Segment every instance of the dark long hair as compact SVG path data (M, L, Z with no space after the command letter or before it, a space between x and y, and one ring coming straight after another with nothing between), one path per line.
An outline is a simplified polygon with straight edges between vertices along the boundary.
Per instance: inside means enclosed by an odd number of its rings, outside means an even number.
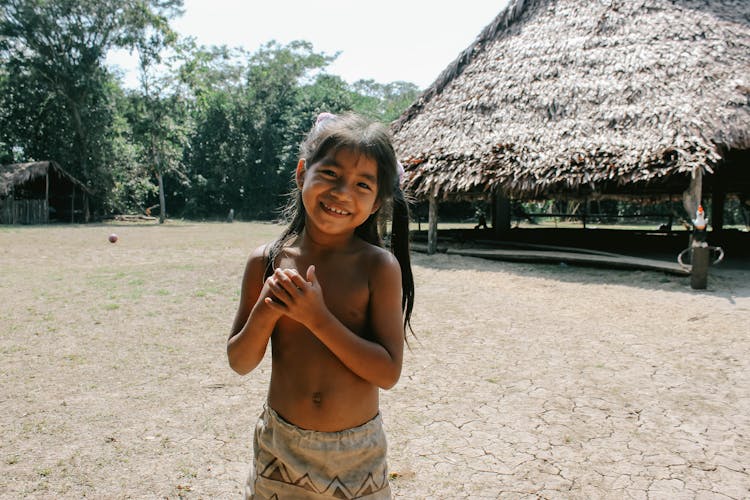
M388 247L400 264L402 281L402 311L404 331L411 330L410 320L414 302L414 281L410 263L409 240L409 208L407 199L399 186L401 169L392 146L390 134L385 126L352 113L337 115L322 113L300 146L300 158L305 160L307 165L312 165L331 151L335 152L347 147L374 160L378 167L378 199L381 203L380 208L355 230L356 235L367 242L380 247L386 248L380 229L390 215L392 226ZM303 232L306 216L300 189L296 188L290 194L289 202L282 212L288 225L279 238L269 245L265 276L270 276L273 272L276 258L285 246Z

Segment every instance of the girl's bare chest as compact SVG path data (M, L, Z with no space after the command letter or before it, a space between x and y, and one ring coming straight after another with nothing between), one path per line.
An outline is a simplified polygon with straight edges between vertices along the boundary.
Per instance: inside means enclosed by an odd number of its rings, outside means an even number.
M311 265L315 265L315 275L320 284L326 306L338 319L352 330L361 331L366 324L370 295L369 278L365 268L358 262L346 259L334 260L324 262L314 262L299 258L297 259L283 259L278 263L280 267L296 269L302 277L306 279L307 268Z

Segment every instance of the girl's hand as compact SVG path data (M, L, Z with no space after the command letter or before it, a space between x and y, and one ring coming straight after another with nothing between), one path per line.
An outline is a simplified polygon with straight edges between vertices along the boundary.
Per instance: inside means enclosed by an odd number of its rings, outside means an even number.
M260 292L257 300L255 304L255 309L263 310L263 314L269 315L276 320L283 315L278 311L268 306L268 300L274 299L274 294L272 290L273 276L266 279Z
M327 310L323 297L322 289L315 274L315 268L311 264L306 271L307 281L294 269L277 269L266 282L274 298L267 297L263 300L271 309L285 315L294 320L306 326L310 329Z

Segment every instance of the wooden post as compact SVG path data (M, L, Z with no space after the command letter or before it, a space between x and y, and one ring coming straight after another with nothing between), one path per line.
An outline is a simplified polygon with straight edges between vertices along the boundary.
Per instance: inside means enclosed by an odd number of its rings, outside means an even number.
M724 192L714 192L712 196L712 203L711 224L713 232L719 231L723 229L723 215L726 196Z
M46 185L45 188L45 202L44 207L45 213L44 220L45 224L49 224L49 167L48 167L45 178Z
M683 193L683 205L690 221L696 217L696 213L698 206L701 202L702 196L702 171L701 167L696 167L693 172L689 186Z
M90 223L90 215L89 202L88 197L86 191L83 191L83 195L84 215L84 222L88 223L89 221Z
M493 221L492 219L493 231L496 234L500 234L511 229L511 206L510 199L503 194L499 189L493 194Z
M16 204L14 196L14 191L11 187L11 191L7 201L10 211L9 223L13 225L17 224L16 211Z
M705 242L700 243L694 242L691 249L691 268L690 283L692 289L705 289L707 286L707 281L710 256L710 251Z
M691 266L691 288L696 289L706 289L708 272L710 256L710 252L705 240L705 231L694 230L690 238ZM696 217L697 208L701 204L702 196L702 167L696 167L693 172L689 186L683 193L683 205L691 221Z
M428 227L428 238L427 253L431 255L437 251L437 235L438 213L437 190L436 188L429 198Z
M726 196L726 186L720 169L714 173L714 182L712 192L711 217L711 224L713 232L719 231L723 229L723 219Z

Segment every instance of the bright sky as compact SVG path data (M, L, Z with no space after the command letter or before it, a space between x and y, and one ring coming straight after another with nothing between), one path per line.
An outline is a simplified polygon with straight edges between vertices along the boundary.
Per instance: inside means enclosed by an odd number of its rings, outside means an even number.
M252 52L268 41L274 39L283 45L294 40L306 40L312 42L315 51L330 54L341 52L337 60L328 68L328 72L340 76L350 83L360 79L373 79L381 84L400 80L416 83L421 89L429 86L446 66L458 56L507 4L509 0L375 0L366 2L354 0L278 0L262 1L240 0L184 0L185 15L171 21L172 27L182 35L195 37L198 44L243 47ZM107 61L127 71L126 85L135 86L134 58L119 52L110 56Z

